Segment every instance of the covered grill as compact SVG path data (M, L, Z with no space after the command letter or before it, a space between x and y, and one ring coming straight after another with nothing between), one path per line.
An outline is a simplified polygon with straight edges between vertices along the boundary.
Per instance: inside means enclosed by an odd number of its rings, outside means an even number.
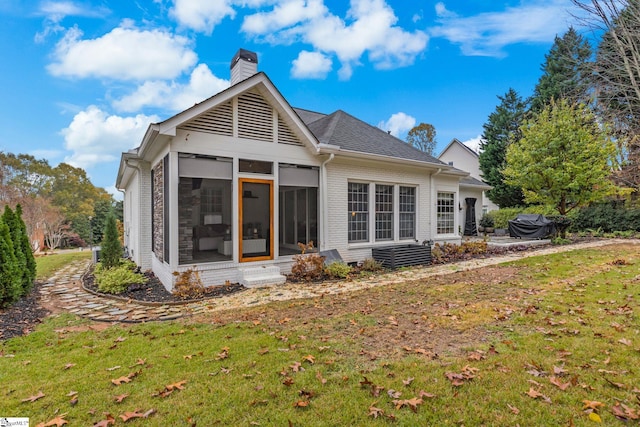
M531 238L540 239L545 238L551 235L555 232L555 223L540 214L519 214L516 219L508 221L508 226L510 237L523 238Z

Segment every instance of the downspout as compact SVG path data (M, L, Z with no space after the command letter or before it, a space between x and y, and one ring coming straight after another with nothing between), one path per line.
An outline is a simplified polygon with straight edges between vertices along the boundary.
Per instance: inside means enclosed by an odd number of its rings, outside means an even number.
M138 165L138 161L135 161L135 164L131 164L130 161L132 159L125 159L125 164L129 167L134 168L138 173L139 179L142 179L142 172ZM140 253L141 239L139 234L138 234L137 238L139 257L140 266L142 266L143 261ZM142 218L140 218L141 213L140 212L140 207L138 204L138 225L140 225ZM127 248L128 255L135 259L135 254L131 256L131 248ZM130 234L130 230L125 230L126 234ZM135 231L139 233L139 231L137 230ZM128 225L131 227L131 224Z
M328 159L324 161L321 165L321 171L322 200L322 238L321 245L323 247L318 249L327 249L328 233L328 193L326 171L326 165L333 160L335 156L334 153L331 153Z
M436 176L442 172L442 168L438 168L436 172L431 174L430 180L431 187L430 191L431 193L431 203L435 199L437 204L437 197L434 178ZM434 230L432 226L433 222L433 212L429 216L429 233L430 237L429 240L433 241L435 236L438 233L434 233L433 234Z

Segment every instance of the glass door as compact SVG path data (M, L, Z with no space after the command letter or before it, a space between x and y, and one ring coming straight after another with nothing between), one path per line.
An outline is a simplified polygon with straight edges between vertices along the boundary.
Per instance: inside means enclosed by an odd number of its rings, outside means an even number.
M240 234L239 245L240 261L243 262L273 259L273 181L253 179L239 179L239 199L240 203L239 210L239 226Z

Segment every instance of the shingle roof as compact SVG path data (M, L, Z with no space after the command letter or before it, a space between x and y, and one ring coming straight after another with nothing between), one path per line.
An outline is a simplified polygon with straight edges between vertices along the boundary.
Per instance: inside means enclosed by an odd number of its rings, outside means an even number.
M345 150L377 155L406 159L444 165L440 160L413 147L381 129L368 124L340 110L328 115L324 115L306 110L295 109L296 112L305 123L321 144L327 144L337 146Z

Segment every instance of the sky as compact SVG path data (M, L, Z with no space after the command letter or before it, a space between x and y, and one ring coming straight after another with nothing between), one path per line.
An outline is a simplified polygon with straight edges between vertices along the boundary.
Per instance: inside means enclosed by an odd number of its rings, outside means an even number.
M525 99L531 95L541 74L541 67L555 39L577 24L570 0L463 0L451 1L363 0L340 1L326 0L80 0L74 1L0 0L0 52L0 151L32 155L54 166L62 162L85 169L93 184L121 198L114 186L121 153L138 146L149 124L166 119L230 86L230 61L240 47L258 53L258 70L265 72L292 106L328 114L340 109L368 123L384 129L404 140L409 129L421 123L431 123L436 129L436 155L454 138L476 147L484 125L510 87Z

